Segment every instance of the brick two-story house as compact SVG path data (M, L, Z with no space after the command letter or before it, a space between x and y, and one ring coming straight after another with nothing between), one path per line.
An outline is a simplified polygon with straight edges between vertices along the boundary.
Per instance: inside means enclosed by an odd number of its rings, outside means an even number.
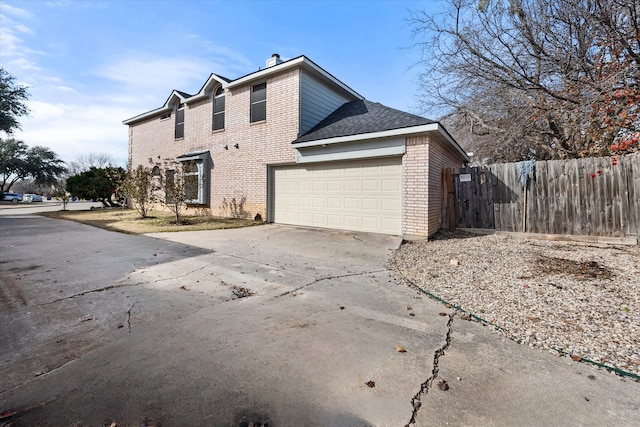
M212 74L197 94L193 95L174 90L163 106L124 121L129 127L129 164L133 167L166 158L188 163L186 170L199 185L189 206L208 209L213 215L255 217L277 223L402 235L430 236L440 228L443 204L442 169L458 167L470 159L439 123L368 101L352 89L306 57L300 56L284 62L275 54L267 60L266 68L233 80Z

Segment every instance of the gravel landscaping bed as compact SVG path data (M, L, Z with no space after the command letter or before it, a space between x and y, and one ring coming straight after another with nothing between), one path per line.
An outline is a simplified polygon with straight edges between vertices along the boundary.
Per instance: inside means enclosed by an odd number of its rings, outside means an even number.
M574 359L584 358L635 374L640 374L640 247L569 242L520 239L506 235L478 235L459 231L439 233L433 240L404 244L389 259L389 268L428 292L502 328L502 333L518 342L534 347L569 353Z

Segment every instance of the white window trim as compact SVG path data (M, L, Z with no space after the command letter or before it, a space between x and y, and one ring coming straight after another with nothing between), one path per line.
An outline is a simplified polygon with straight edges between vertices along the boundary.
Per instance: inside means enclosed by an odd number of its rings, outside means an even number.
M208 204L208 190L209 192L207 170L209 151L207 151L192 153L188 153L175 159L182 164L182 163L189 161L194 161L196 165L196 172L182 173L184 181L186 175L197 175L198 183L198 195L197 199L190 199L185 201L189 204L195 204L204 205Z
M212 131L217 132L225 130L226 124L226 93L223 89L221 94L216 95L216 92L220 89L216 89L214 92L212 107L213 111L212 118ZM224 98L225 103L224 104L224 109L221 111L215 112L215 100L220 98ZM223 119L224 123L223 127L219 129L214 129L216 115L223 115Z
M262 82L251 85L250 90L250 124L261 123L266 122L266 112L267 94L268 86L266 81ZM265 96L264 100L252 101L253 91L254 86L265 84ZM253 115L253 110L254 105L262 104L263 102L265 105L265 119L259 120L254 120Z

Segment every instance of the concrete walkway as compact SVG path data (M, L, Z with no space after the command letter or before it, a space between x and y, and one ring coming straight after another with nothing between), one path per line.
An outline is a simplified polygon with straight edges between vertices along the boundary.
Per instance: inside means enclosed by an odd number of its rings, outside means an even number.
M452 311L397 283L384 267L388 254L400 244L399 239L382 235L315 230L273 225L241 229L134 236L121 235L78 224L27 215L0 216L0 343L0 387L0 411L17 412L0 420L14 426L47 425L111 425L216 426L260 425L281 426L527 425L633 425L640 416L640 384L503 339L488 328L457 318Z

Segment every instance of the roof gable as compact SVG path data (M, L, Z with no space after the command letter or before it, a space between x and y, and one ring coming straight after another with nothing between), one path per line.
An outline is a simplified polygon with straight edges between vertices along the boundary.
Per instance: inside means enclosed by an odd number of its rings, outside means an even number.
M363 99L363 97L305 56L301 55L273 66L258 70L233 80L215 74L211 74L198 93L193 95L183 92L177 90L173 90L163 107L146 112L123 121L124 124L131 124L137 121L148 118L164 111L167 111L175 101L176 96L181 102L188 103L199 100L211 95L211 90L219 83L225 88L231 89L258 81L287 71L299 67L309 71L340 91L346 94L352 99L354 98Z

